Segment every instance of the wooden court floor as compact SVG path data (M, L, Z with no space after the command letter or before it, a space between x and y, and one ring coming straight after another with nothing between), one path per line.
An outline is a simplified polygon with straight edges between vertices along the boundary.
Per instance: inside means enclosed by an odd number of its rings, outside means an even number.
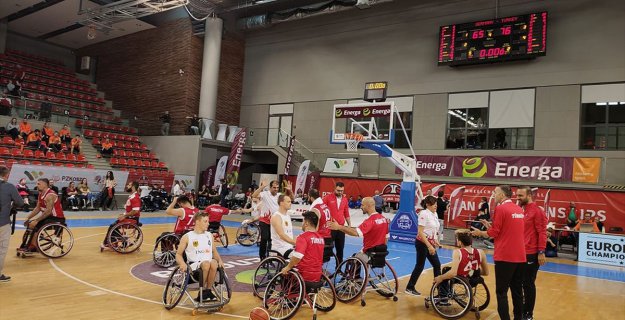
M72 228L76 241L70 255L56 260L49 260L40 255L25 259L15 257L15 249L18 245L23 231L18 230L11 240L11 245L6 259L4 273L12 277L12 281L0 284L0 320L19 319L43 319L47 320L68 319L186 319L199 318L226 319L246 319L250 309L263 303L249 293L234 292L231 302L220 313L191 315L190 309L176 308L168 312L161 304L162 286L142 281L133 276L129 270L141 262L150 261L154 241L161 232L171 231L172 225L143 225L144 243L141 251L126 255L109 252L100 253L99 246L106 231L105 227ZM536 319L625 319L625 283L563 274L540 272L537 280L538 298L535 313ZM367 294L367 306L361 307L358 301L351 304L337 303L336 309L328 313L319 313L318 319L440 319L434 311L425 309L422 297L412 297L402 293L408 278L404 277L400 279L399 301L395 302L381 297L374 293ZM423 293L430 291L432 278L432 270L426 270L420 279L416 289ZM487 310L482 312L482 319L498 319L494 292L491 292L491 302ZM293 319L311 319L312 311L304 305ZM485 279L490 289L494 291L494 277L490 276ZM234 228L228 228L230 239L234 239ZM474 314L469 312L464 319L474 319Z

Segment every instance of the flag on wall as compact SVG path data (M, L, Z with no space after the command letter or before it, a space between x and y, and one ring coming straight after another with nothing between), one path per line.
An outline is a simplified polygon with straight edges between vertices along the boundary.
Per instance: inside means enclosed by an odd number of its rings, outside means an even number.
M238 131L233 140L230 154L226 172L228 186L233 186L237 183L239 175L239 171L241 166L243 151L246 142L247 134L247 128L243 128Z
M462 204L464 192L466 188L464 185L452 191L450 195L449 212L447 218L448 222L456 219L456 217L460 216L462 209Z
M207 185L207 186L209 189L213 186L214 178L216 170L216 165L215 165L208 167L203 173L203 175L202 184Z
M294 144L295 136L291 136L288 149L287 156L285 164L284 173L285 176L288 176L294 150Z

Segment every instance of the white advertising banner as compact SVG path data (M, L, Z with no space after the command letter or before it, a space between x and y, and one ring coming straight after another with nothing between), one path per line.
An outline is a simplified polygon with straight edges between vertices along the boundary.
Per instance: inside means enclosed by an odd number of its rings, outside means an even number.
M180 182L180 186L186 191L188 192L195 188L196 192L198 189L196 185L196 176L186 175L181 175L177 174L173 177L175 182L176 180Z
M49 166L26 165L14 164L11 169L8 181L13 184L17 184L22 178L26 180L26 185L31 189L36 188L36 183L39 178L46 178L55 183L53 184L60 189L68 186L70 182L74 182L77 188L81 180L87 178L89 188L93 191L98 191L101 189L107 170L92 169L72 168ZM117 182L117 188L118 192L126 186L128 178L128 172L120 171L113 171L114 178Z
M355 164L355 158L347 158L343 159L339 158L327 158L326 163L324 168L324 172L329 173L340 173L349 174L353 173L354 168Z
M212 186L217 186L221 185L220 180L225 178L226 169L228 160L228 156L222 156L218 162L216 169L214 182Z
M580 262L585 262L609 265L621 267L625 266L625 237L621 235L611 235L596 233L583 233L579 233L579 244L578 251L579 255L578 260Z
M296 182L294 190L295 194L297 195L304 192L307 178L309 170L310 160L306 160L300 164L299 168Z

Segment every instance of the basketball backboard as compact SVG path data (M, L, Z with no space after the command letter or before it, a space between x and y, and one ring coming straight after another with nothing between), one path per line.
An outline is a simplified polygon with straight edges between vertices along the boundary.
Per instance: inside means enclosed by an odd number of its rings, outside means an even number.
M393 121L392 121L395 111L394 103L392 102L372 103L365 102L363 103L341 104L334 105L332 129L330 133L330 143L335 144L345 144L349 139L351 134L356 133L361 134L364 138L362 142L380 143L387 144L393 143L394 139Z

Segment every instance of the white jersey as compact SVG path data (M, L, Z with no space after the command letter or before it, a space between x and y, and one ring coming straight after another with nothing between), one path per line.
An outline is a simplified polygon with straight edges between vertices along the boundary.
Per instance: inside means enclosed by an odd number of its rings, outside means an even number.
M260 201L256 203L252 202L251 206L252 210L251 215L252 218L259 218L262 208L263 208L262 201Z
M270 229L271 235L271 250L278 251L282 256L288 249L293 249L293 245L281 239L272 224ZM277 216L281 219L281 224L283 228L284 233L291 238L294 239L293 234L293 228L291 218L288 214L283 214L277 211L272 215Z
M262 201L263 205L260 216L263 217L270 218L272 212L277 212L279 207L278 202L278 198L280 194L281 193L276 193L276 195L272 195L270 191L262 191L260 194L260 200Z
M213 237L211 233L207 232L201 233L202 234L192 231L185 234L185 237L188 237L188 244L185 250L188 262L190 266L192 271L197 270L203 261L209 261L209 262L213 259L213 255L212 251L213 247Z

